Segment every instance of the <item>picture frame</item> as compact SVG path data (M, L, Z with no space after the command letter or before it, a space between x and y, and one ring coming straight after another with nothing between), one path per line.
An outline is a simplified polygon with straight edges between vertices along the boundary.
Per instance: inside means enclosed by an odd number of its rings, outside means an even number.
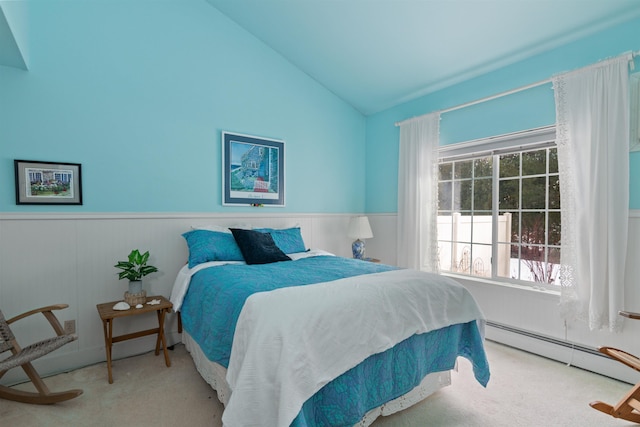
M222 185L223 198L222 202L223 206L239 205L244 206L262 206L285 207L285 163L284 140L266 138L222 131L222 170L223 174Z
M26 160L14 160L16 200L16 205L82 205L82 191L81 164L75 163L67 163Z

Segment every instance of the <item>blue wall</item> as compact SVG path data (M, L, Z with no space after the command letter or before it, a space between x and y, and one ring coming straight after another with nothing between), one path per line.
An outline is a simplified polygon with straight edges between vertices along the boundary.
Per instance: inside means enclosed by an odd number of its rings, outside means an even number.
M397 173L399 129L394 124L399 121L455 106L548 79L558 73L573 70L628 51L640 50L640 19L635 19L610 29L479 77L442 90L369 117L367 121L367 174L366 211L372 213L397 212ZM441 118L441 144L448 144L555 124L555 109L554 96L551 83L528 90L462 109L443 114ZM640 153L631 153L630 166L630 209L640 209ZM636 69L640 71L640 59L636 58Z
M221 203L221 130L285 140L286 168L286 208L265 208L265 212L362 212L365 206L364 181L365 118L202 0L179 1L45 2L19 2L28 20L29 42L29 71L0 66L0 212L252 212L256 208L223 207ZM82 163L84 206L19 206L15 204L13 159Z
M224 130L286 140L286 208L268 211L335 213L350 212L397 212L398 121L454 106L549 78L556 73L575 69L626 51L640 49L640 18L568 45L365 118L205 2L198 0L141 2L20 2L12 5L12 12L26 20L20 30L27 31L29 72L0 65L0 212L253 212L252 208L223 207L221 203L221 156L220 133ZM441 129L442 143L452 143L555 123L555 110L551 85L547 85L442 115ZM15 201L13 159L41 160L82 163L84 206L16 206ZM630 208L640 209L640 154L632 153Z

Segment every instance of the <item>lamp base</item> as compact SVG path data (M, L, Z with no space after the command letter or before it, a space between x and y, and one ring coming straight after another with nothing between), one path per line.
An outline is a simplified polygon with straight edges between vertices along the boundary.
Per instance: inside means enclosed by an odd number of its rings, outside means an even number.
M353 258L361 260L365 258L365 243L358 239L352 243L352 250Z

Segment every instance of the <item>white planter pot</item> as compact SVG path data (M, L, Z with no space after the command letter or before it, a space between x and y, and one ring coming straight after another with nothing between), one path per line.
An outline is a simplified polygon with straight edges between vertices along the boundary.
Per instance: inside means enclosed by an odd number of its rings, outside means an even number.
M138 294L142 292L142 283L141 279L136 281L129 281L128 293L132 294Z

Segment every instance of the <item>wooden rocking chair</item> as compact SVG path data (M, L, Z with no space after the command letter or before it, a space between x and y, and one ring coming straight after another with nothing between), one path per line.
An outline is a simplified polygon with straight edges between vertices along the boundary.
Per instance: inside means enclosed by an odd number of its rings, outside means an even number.
M0 361L0 378L10 369L19 366L24 370L39 393L23 391L0 385L0 398L35 404L51 404L71 399L83 394L83 390L76 389L63 392L51 393L48 388L32 365L32 361L57 349L64 345L77 339L76 334L66 334L60 323L52 311L67 308L68 304L59 304L36 309L6 320L0 310L0 355L10 350L12 355ZM11 323L37 313L42 313L52 326L57 336L37 342L24 348L20 347L9 327Z
M632 422L640 424L640 381L614 406L598 401L589 404L595 409L617 418L621 418ZM599 351L616 360L640 372L640 358L618 349L610 347L600 347ZM640 320L640 313L635 313L622 311L618 313L625 317Z

